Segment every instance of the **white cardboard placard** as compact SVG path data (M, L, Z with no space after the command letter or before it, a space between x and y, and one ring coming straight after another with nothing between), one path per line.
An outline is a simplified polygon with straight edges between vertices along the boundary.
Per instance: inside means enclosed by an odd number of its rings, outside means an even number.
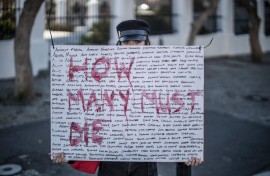
M87 46L57 45L51 49L51 148L52 156L63 151L67 160L130 161L184 162L194 156L203 160L204 142L204 58L203 47L195 46Z

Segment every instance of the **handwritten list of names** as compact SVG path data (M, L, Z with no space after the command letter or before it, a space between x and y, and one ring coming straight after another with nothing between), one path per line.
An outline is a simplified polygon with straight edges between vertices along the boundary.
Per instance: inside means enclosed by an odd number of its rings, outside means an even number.
M86 46L58 45L51 49L51 148L52 156L63 151L67 160L89 160L112 161L148 161L177 162L186 161L192 157L203 159L204 141L204 59L203 48L196 46Z

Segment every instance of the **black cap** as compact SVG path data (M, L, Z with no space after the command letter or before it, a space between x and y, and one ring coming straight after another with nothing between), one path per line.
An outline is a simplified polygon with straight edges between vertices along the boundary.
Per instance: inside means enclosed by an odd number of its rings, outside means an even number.
M123 21L117 25L116 29L118 34L119 41L124 41L135 40L142 41L146 40L148 35L150 32L149 24L146 22L142 20L126 20L128 21Z

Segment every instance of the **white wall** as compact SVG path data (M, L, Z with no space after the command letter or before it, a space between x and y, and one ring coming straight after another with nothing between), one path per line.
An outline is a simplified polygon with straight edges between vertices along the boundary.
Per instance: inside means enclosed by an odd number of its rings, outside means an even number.
M30 53L32 65L33 72L34 76L36 76L40 70L49 68L48 67L48 63L49 59L48 52L48 44L43 38L43 33L45 26L45 4L43 4L40 10L37 15L33 28L31 35L31 40ZM11 40L1 40L0 43L0 79L4 79L13 78L15 75L14 50L14 39L9 39Z
M116 31L116 27L120 22L125 20L134 19L135 17L135 1L131 0L111 0L110 3L111 10L111 14L113 17L111 20L111 30L110 34L111 38L108 44L115 45L118 40L117 32Z
M43 37L43 33L45 29L45 3L43 3L40 10L37 15L33 28L33 30L31 36L31 50L30 50L32 66L33 70L33 74L36 76L40 70L48 69L49 59L49 48L48 43Z
M221 24L222 31L207 35L200 35L196 37L195 45L205 46L210 42L211 38L215 38L212 43L205 51L205 57L230 56L250 53L249 35L235 35L233 29L234 29L233 14L233 0L220 0L219 9L218 13L222 15ZM166 34L159 36L150 36L150 38L152 45L157 45L162 37L164 45L186 45L193 17L193 0L173 0L173 14L177 14L173 18L173 26L176 31L174 34ZM43 39L43 33L45 26L45 4L43 4L36 18L31 36L31 52L30 50L33 72L34 76L36 76L40 70L48 68L49 55L49 47L47 41ZM112 19L110 44L114 46L118 39L116 31L116 25L121 21L135 18L135 0L111 0L110 2ZM7 78L11 78L15 76L15 69L13 48L14 42L13 40L2 40L0 43L0 79ZM264 34L263 28L264 14L263 1L257 0L259 13L262 20L260 32L260 40L263 52L270 52L270 36L266 37ZM23 5L23 1L19 2Z
M213 37L213 41L210 46L205 49L205 57L230 56L250 53L249 34L239 35L234 35L234 25L233 0L220 0L218 12L221 16L221 27L222 31L206 35L198 35L195 40L195 45L206 46L211 40ZM176 14L173 18L173 26L177 32L170 34L158 35L150 36L151 44L156 46L159 42L162 37L164 45L186 45L193 18L193 0L173 0L173 14ZM113 45L117 41L117 37L115 27L118 23L127 18L134 17L135 15L134 4L131 4L133 0L112 0L111 6L113 10L112 11L112 15L115 15L114 22L112 25L111 36L112 36L111 40ZM263 1L257 0L258 6L259 14L262 20L260 32L260 40L262 48L264 52L270 51L270 37L265 37L263 30L263 21L264 17L263 6ZM127 5L125 2L131 3Z
M14 54L13 50L14 40L2 40L4 41L0 41L0 79L5 78L10 78L14 76L15 70L14 58Z

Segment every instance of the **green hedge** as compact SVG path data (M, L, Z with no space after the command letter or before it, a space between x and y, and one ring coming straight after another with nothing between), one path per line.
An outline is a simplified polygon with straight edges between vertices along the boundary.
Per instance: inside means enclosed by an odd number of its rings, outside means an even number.
M0 40L11 39L15 37L16 27L16 20L15 16L16 12L15 10L11 10L4 12L2 16L0 18Z
M109 20L103 20L96 23L94 23L92 28L90 32L92 33L90 35L86 35L82 36L81 41L82 44L108 44L108 43L110 36L110 24Z

